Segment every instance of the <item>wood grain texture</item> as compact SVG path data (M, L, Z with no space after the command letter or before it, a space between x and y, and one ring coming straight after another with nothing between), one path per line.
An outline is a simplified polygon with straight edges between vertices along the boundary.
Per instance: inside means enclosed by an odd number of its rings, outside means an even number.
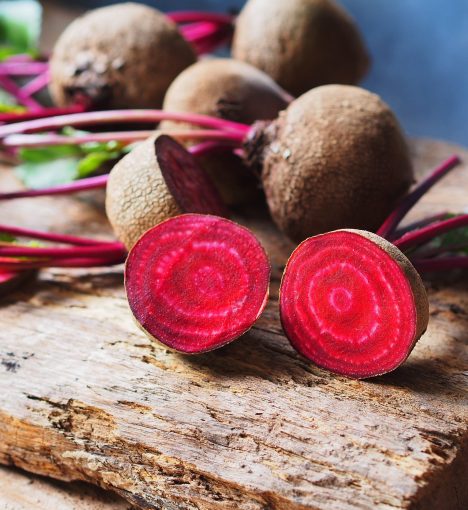
M103 491L97 487L80 482L68 483L60 482L25 473L18 470L0 467L0 510L133 510L129 503L112 493Z
M317 369L293 351L281 331L277 307L278 280L292 246L278 235L266 216L254 220L246 216L240 220L254 229L269 252L273 265L271 299L263 316L246 336L224 349L196 357L186 357L149 342L132 321L124 295L121 268L95 271L43 271L35 282L0 301L0 462L59 479L88 481L113 490L141 509L196 510L324 510L381 509L462 510L468 503L467 363L468 309L468 278L458 273L430 282L431 319L429 328L406 363L394 373L366 382L346 380ZM1 221L76 233L110 234L103 217L100 195L86 194L78 200L59 198L0 204ZM445 209L461 211L467 204L468 165L455 171L423 201L411 218ZM421 141L414 147L419 175L453 152L453 147ZM0 179L2 189L15 186L6 170Z

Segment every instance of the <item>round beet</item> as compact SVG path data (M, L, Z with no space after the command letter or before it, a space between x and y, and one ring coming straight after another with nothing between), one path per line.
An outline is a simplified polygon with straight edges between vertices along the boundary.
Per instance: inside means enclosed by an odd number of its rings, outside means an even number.
M347 13L332 0L249 0L237 18L232 49L234 58L244 61L264 71L289 92L297 96L319 85L331 83L356 84L365 74L369 65L369 57L359 31Z
M139 325L151 337L177 351L193 354L212 350L234 340L251 328L262 312L267 302L270 270L268 259L261 245L250 231L228 220L213 216L187 214L170 219L156 226L144 234L129 253L125 269L125 286L130 307Z
M110 173L106 190L106 213L116 235L129 250L144 232L150 228L167 219L185 212L208 213L222 215L227 215L222 201L210 180L191 155L174 140L165 135L155 134L155 136L141 143L115 165Z
M355 230L341 230L310 238L300 244L289 259L282 280L280 294L280 311L283 328L292 345L301 353L317 365L333 372L353 378L368 378L392 371L405 361L417 341L427 328L429 313L427 296L422 281L417 272L402 252L391 243L373 233Z
M214 58L200 61L185 69L174 81L168 89L164 102L164 109L170 111L202 114L249 124L262 119L274 119L280 110L284 109L291 100L290 96L267 75L254 67L245 63L225 58Z
M50 89L56 104L63 106L82 101L96 108L157 108L161 106L168 86L178 74L196 60L196 56L190 44L186 42L175 24L163 14L153 8L135 3L125 3L97 9L89 12L71 23L57 41L51 59L51 78Z
M248 64L230 59L207 59L196 63L186 69L176 78L167 91L163 107L165 111L203 114L247 124L251 124L257 120L277 118L278 112L286 108L291 99L287 93L282 89L266 74ZM258 181L248 170L237 156L225 152L207 155L200 158L201 163L213 180L226 204L236 205L257 196L259 188ZM174 127L173 122L163 122L160 129L170 129Z
M374 231L379 227L396 203L406 192L413 181L412 165L406 142L397 120L391 110L378 96L358 87L339 85L329 85L314 89L297 99L272 123L267 126L261 125L254 129L247 145L251 160L261 166L263 186L273 218L283 232L295 241L299 242L312 235L342 228L358 228Z

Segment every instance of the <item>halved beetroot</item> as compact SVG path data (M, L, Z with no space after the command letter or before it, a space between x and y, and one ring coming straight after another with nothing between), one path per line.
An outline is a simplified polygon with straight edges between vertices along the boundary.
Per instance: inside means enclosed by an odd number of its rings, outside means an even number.
M155 152L158 163L166 184L181 210L188 213L211 214L219 216L228 217L229 213L218 191L207 174L201 167L195 157L187 151L185 147L169 136L161 135L155 140Z
M280 293L280 311L283 328L292 345L301 353L317 365L333 372L353 378L367 378L388 372L399 366L408 356L416 342L425 330L428 322L428 302L424 286L417 272L402 252L389 242L375 234L354 230L341 230L310 238L299 245L289 260L283 276Z
M270 265L266 254L259 242L249 230L231 221L216 216L192 214L185 214L166 220L145 233L130 251L125 268L125 286L130 307L138 323L148 335L175 350L185 353L200 353L217 348L235 339L251 328L262 312L267 302L270 272Z

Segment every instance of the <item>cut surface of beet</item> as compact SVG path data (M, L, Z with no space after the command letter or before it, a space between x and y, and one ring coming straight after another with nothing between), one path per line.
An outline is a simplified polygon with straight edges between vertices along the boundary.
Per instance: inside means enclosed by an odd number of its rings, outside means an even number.
M361 234L356 231L336 231L308 239L299 245L289 260L282 279L280 295L280 311L283 328L292 345L302 354L319 366L339 374L358 379L376 376L393 370L407 358L415 343L427 326L428 310L427 299L422 282L414 269L404 255L389 243L374 234Z
M178 352L195 354L215 349L235 339L251 328L262 312L267 302L270 271L269 261L260 243L249 230L226 219L209 215L185 214L165 221L146 232L130 251L125 268L125 285L130 308L140 326L150 336Z
M161 135L156 139L155 144L156 157L166 184L182 211L188 213L208 214L227 217L229 213L213 183L193 155L171 137L166 135Z

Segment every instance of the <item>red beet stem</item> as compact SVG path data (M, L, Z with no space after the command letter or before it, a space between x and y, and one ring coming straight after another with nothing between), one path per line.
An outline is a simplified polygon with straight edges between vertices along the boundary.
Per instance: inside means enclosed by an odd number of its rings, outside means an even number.
M405 226L394 231L389 237L393 240L401 238L405 234L412 231L443 220L448 219L449 214L447 211L438 214L432 215L417 221L411 223Z
M232 25L235 19L235 17L231 15L217 13L196 11L179 11L177 12L167 13L167 16L173 21L178 24L194 23L203 22L208 22L227 25Z
M5 60L5 63L16 63L33 62L34 60L32 56L28 54L22 53L24 54L18 54L12 55Z
M66 195L86 191L105 188L108 181L108 174L81 179L70 183L58 185L49 188L24 190L13 192L0 193L0 200L6 200L30 198L58 195ZM231 150L239 144L235 141L228 141L209 141L201 143L192 147L188 151L195 156L200 156L217 151L224 151ZM194 132L190 131L191 135Z
M95 142L97 143L114 142L120 142L123 144L127 144L146 139L155 132L151 130L143 130L141 131L128 131L104 133L93 133L82 135L70 136L53 134L39 134L35 135L21 134L7 136L2 142L3 146L13 148L42 147L60 145L78 145Z
M169 112L160 110L115 110L113 111L105 111L81 113L51 117L12 124L4 126L0 126L0 138L4 138L9 135L24 133L29 133L61 129L66 126L76 127L81 126L97 125L109 123L119 123L136 122L155 123L165 120L178 121L202 126L213 129L245 134L249 131L250 127L244 124L203 115L173 112Z
M108 243L104 245L73 247L59 247L47 248L37 247L15 246L0 246L0 258L13 257L46 258L57 258L61 259L70 258L74 259L84 257L111 258L120 256L124 257L126 253L124 246L120 243Z
M86 178L69 183L41 189L34 189L12 192L0 193L0 200L5 200L40 197L56 195L66 195L84 191L103 188L107 185L108 174L87 178Z
M412 259L411 262L419 272L431 272L444 271L448 270L457 269L468 268L468 256L455 256L451 257L447 257L431 259Z
M23 93L29 97L35 94L47 86L50 80L50 76L48 71L39 75L22 87Z
M434 224L431 224L418 230L410 232L404 235L393 243L402 251L410 249L425 243L440 235L457 228L463 227L468 225L468 214L465 214L443 221L438 222Z
M49 66L48 62L7 62L9 61L0 63L0 76L31 76L38 75L44 73L48 71Z
M238 143L234 141L232 142L227 141L223 142L215 141L207 141L190 147L188 150L192 155L197 156L202 156L209 153L218 152L231 151L238 146Z
M232 36L232 31L230 27L219 27L212 30L211 33L206 33L204 36L200 35L196 37L187 37L187 41L188 39L194 47L198 55L202 55L212 53L219 47L228 43Z
M87 238L41 231L25 228L6 225L0 225L0 233L8 234L14 236L60 243L81 246L106 246L110 244L114 244L114 242L96 240Z
M35 269L59 267L68 268L84 268L103 267L122 264L125 260L126 257L120 255L115 257L87 257L72 259L62 259L58 258L54 259L49 259L38 261L29 261L21 260L14 262L10 262L0 258L0 271L27 271Z
M426 259L439 256L444 255L451 253L453 254L468 249L468 243L459 243L457 244L447 244L442 246L431 248L427 248L422 250L418 250L417 254L414 254L414 258L421 259Z
M435 184L451 170L457 166L461 161L459 157L455 155L452 156L436 169L427 177L410 193L404 198L400 204L390 215L376 233L385 238L390 238L394 231L398 225L408 212L433 185Z
M218 25L210 22L202 22L200 23L192 24L181 28L182 34L183 32L185 38L190 42L205 38L210 36L218 30Z
M13 81L6 75L0 75L0 87L13 96L18 102L26 107L30 108L34 110L42 110L43 106L34 99L30 97Z
M195 48L196 52L200 55L213 52L218 47L228 42L232 36L233 29L232 26L223 25L219 25L209 22L205 22L181 27L181 30L186 40Z
M140 130L142 131L115 132L105 133L92 133L84 135L69 136L54 134L37 134L39 135L17 134L8 136L2 141L3 146L12 148L63 145L79 145L92 142L109 142L113 141L128 144L146 139L152 135L154 131ZM218 130L171 130L169 132L172 137L182 140L193 139L202 139L232 141L239 143L243 141L244 136L237 132Z
M85 111L84 105L69 106L71 107L61 108L56 107L44 108L38 110L15 113L0 113L0 122L6 123L26 121L50 117L70 114L77 113L81 113Z
M130 307L136 319L148 335L175 350L190 354L205 352L220 347L237 338L251 328L262 312L267 302L270 271L270 266L265 252L259 242L249 230L226 219L208 215L186 214L166 220L145 233L130 251L125 268L125 286Z

